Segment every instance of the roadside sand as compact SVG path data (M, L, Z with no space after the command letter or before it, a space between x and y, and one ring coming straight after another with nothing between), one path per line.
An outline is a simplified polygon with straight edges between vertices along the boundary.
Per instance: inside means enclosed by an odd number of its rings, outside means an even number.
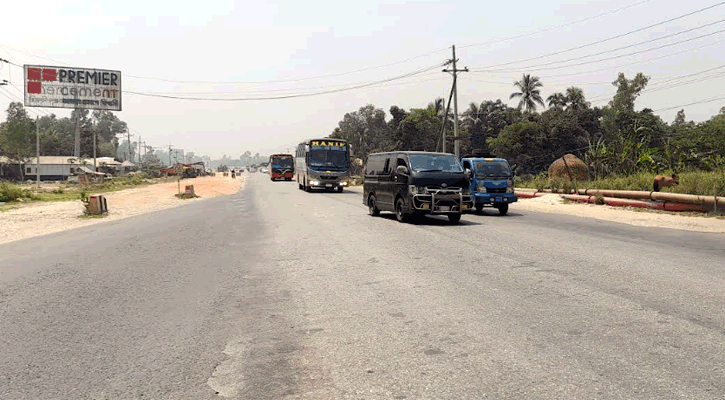
M592 218L639 226L656 227L686 230L702 232L725 233L725 220L702 215L680 214L643 210L635 211L631 208L579 203L565 203L559 195L553 194L548 194L541 197L526 199L519 198L519 201L510 206L511 213L517 210L558 213Z
M222 195L234 194L244 186L244 174L236 179L219 175L212 177L204 177L181 180L181 191L187 185L193 185L198 198L183 200L175 196L178 192L177 182L168 182L133 188L105 194L109 211L108 215L102 218L78 218L83 214L84 206L80 200L74 201L43 203L32 203L4 212L0 212L0 244L22 239L125 218L158 210L170 208Z

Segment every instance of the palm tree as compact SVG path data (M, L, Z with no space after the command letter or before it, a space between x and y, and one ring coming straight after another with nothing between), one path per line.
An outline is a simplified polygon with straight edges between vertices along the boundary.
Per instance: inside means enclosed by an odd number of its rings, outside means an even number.
M443 98L438 97L432 102L428 103L428 108L432 108L435 112L436 115L441 116L445 113L445 109L444 106L445 106Z
M577 111L585 109L589 107L590 103L586 102L583 90L580 88L572 86L566 90L566 100L568 104L567 109L573 111Z
M563 94L559 92L558 92L551 95L547 98L547 100L549 107L553 108L562 109L566 107L567 105L567 97Z
M524 74L521 81L514 82L514 86L520 90L511 94L509 99L520 98L518 106L519 110L523 107L526 112L536 111L537 104L545 108L545 104L540 94L539 88L544 86L543 85L538 77L533 77L529 74Z

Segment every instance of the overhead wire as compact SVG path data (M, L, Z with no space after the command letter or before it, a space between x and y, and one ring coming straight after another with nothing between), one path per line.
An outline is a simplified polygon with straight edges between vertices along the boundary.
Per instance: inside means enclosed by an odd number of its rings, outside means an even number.
M703 12L722 5L725 4L725 0L724 1L684 14L653 24L617 35L603 39L555 52L519 60L487 66L486 68L491 68L501 66L503 66L545 58L565 53L603 43L624 37L636 33L650 29L654 27L662 25Z
M717 31L705 34L695 37L647 49L629 53L595 60L591 60L578 63L559 66L545 66L551 64L551 63L522 67L514 69L506 69L478 70L475 72L503 72L524 71L533 69L542 70L552 70L568 68L584 65L597 63L645 53L685 43L725 32L725 28Z
M505 38L492 40L487 42L483 42L459 46L459 48L463 48L476 47L499 43L513 40L536 35L542 33L551 31L584 22L621 11L630 8L649 2L651 0L644 0L639 2L613 10L588 17L575 21L548 28L542 29L537 31Z
M316 96L321 95L336 93L364 88L401 79L412 76L438 68L443 66L443 64L438 64L433 66L390 78L374 82L367 83L349 87L331 90L312 93L297 94L276 96L260 97L230 98L217 98L195 97L188 97L165 95L157 95L141 92L129 91L125 91L125 93L143 96L182 100L205 101L259 101L285 99Z

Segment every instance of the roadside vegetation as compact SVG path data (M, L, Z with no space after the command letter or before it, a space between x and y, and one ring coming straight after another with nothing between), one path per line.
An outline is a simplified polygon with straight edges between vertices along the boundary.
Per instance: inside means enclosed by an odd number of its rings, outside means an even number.
M548 189L557 190L562 189L566 190L581 189L624 190L645 191L653 191L653 179L657 174L649 172L637 172L627 175L614 175L590 181L571 182L567 180L550 180L544 171L536 176L531 175L519 178L516 182L516 188L527 188L541 190ZM717 171L704 172L700 171L683 172L679 174L679 185L660 189L664 192L699 195L725 197L725 168Z
M0 182L0 202L11 203L17 203L37 201L50 202L79 200L91 194L112 192L125 189L163 182L176 180L173 178L152 178L148 175L144 173L140 173L132 175L113 178L93 183L85 184L73 184L61 183L56 187L52 189L41 187L40 189L36 188L35 184L29 185L19 185L7 182Z

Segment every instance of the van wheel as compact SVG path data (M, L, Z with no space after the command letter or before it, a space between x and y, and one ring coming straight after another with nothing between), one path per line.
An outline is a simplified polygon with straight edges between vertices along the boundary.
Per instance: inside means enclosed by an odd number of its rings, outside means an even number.
M448 214L448 218L451 223L455 224L459 223L459 222L461 218L461 214Z
M368 201L369 213L372 216L379 216L380 212L381 211L377 208L375 195L370 194Z
M508 203L503 203L505 204L499 204L497 207L500 215L502 216L507 214L509 206Z
M407 221L408 217L408 216L404 211L404 203L402 198L398 198L396 202L395 211L396 218L399 222L403 222Z

